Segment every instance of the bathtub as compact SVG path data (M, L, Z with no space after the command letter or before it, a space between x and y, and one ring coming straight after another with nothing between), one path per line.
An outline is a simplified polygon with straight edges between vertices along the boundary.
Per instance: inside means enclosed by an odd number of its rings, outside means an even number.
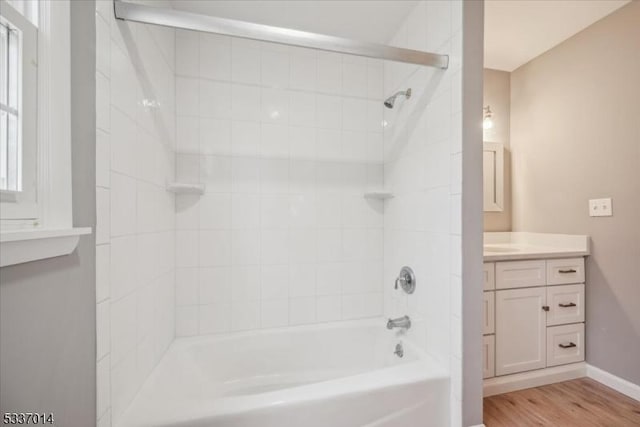
M225 335L176 339L143 386L118 425L123 427L162 426L202 427L443 427L449 426L449 375L424 353L385 328L386 319L368 320L237 333ZM394 355L395 346L401 340L404 348L404 357Z

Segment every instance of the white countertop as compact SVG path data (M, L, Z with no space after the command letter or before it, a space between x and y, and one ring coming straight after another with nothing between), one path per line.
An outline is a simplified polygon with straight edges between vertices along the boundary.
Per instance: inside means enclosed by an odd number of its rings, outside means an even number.
M585 256L590 254L589 237L585 235L575 235L517 232L497 232L495 233L484 233L484 261L519 260L541 258L559 258Z

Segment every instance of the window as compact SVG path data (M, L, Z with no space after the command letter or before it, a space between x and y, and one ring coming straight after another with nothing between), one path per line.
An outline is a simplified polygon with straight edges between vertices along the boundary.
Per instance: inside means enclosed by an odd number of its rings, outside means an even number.
M21 161L21 149L20 115L18 99L20 83L18 63L20 59L20 32L7 23L0 21L0 127L3 131L0 135L0 190L17 192L22 190Z
M38 82L38 28L31 20L37 20L37 3L31 0L23 1L12 0L11 2L0 2L0 187L0 219L33 222L39 218L37 162L38 149L37 122Z
M2 143L5 180L0 192L0 267L68 254L74 250L80 235L92 233L90 227L73 227L72 205L71 146L71 68L70 50L71 24L71 0L0 0L0 19L2 35L0 42L0 66L4 72L0 76L0 84L5 92L0 109L3 115L0 132L3 137Z

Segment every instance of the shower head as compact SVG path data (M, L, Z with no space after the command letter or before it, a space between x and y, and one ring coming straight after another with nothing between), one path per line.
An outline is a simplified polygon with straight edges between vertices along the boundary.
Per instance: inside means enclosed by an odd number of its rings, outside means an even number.
M400 95L405 96L408 100L411 96L411 88L409 88L405 91L399 91L390 97L385 100L384 103L385 107L391 109L394 107L395 99Z

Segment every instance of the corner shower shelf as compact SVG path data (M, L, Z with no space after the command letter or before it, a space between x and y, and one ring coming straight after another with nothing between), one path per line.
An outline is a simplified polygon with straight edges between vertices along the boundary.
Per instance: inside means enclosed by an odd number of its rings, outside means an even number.
M369 199L384 200L389 199L394 197L393 193L389 190L385 189L373 189L365 191L364 196L364 197Z
M177 194L196 194L200 195L204 194L205 190L205 184L201 184L183 183L175 182L167 184L167 191Z

